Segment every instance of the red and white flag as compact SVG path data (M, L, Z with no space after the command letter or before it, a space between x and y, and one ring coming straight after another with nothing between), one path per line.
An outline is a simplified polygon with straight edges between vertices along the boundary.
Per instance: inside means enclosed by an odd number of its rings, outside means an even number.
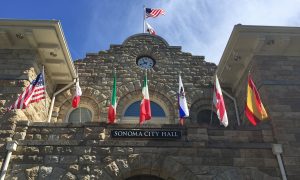
M151 24L149 24L146 22L145 21L147 28L147 32L149 32L149 34L154 35L156 35L156 33L154 29L149 25Z
M143 81L143 86L142 90L143 98L140 105L140 124L141 124L147 120L150 120L151 118L151 112L150 101L148 89L147 76L148 75L145 75L144 82Z
M226 128L228 125L228 119L227 114L223 97L222 92L217 76L216 77L214 89L213 102L215 107L217 111L217 114L221 124L223 124Z
M82 94L82 93L81 89L79 85L79 81L76 82L76 86L75 89L76 87L74 98L73 96L72 105L73 108L77 108L80 102L80 97Z

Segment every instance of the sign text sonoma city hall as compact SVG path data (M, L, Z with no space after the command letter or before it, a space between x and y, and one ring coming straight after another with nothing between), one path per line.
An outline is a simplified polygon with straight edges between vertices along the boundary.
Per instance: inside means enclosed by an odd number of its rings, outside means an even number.
M181 137L181 131L165 130L111 130L111 137L114 138L147 138L164 139L180 139Z

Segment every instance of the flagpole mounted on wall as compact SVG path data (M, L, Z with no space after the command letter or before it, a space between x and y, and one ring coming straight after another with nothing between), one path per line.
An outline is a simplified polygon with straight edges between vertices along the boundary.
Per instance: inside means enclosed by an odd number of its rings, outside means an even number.
M45 100L45 109L47 114L47 102L46 89L45 73L45 67L43 64L42 68L43 78L44 83L44 87L45 91L44 90Z
M143 33L145 33L145 13L146 9L145 5L143 5Z

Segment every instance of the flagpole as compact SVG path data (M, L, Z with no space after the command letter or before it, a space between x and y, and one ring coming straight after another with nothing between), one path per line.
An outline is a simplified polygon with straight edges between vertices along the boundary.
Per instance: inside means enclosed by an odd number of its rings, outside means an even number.
M46 86L45 75L45 71L44 64L42 68L43 77L45 92L44 90L45 100L45 108L47 116L48 114L47 111L48 113L47 108L47 102L46 89L47 91Z
M145 33L145 14L146 8L145 10L145 5L143 5L143 33Z
M178 92L178 98L177 96L178 100L178 111L180 107L180 101L179 103L180 99L179 101L180 95L180 88ZM183 126L182 121L181 123L182 119L180 116L180 111L179 113L179 118L178 125L181 126L179 125ZM179 71L179 78L181 78L181 71ZM179 88L180 86L180 81L179 83Z
M211 109L211 115L210 124L209 125L213 124L212 123L213 111L213 100L212 98ZM215 85L216 81L215 83L216 79L216 76L214 79L214 85L213 92L213 96L214 98L215 89Z
M80 113L79 111L80 115L80 118L79 119L81 124L82 119L81 118L81 111L80 104L79 102L78 106ZM76 68L77 80L75 81L79 83L78 69L78 65ZM76 86L75 88L77 88Z

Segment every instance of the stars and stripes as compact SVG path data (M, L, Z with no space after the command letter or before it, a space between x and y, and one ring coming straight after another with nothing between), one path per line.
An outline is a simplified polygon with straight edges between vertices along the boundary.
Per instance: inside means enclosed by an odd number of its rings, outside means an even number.
M31 83L26 89L11 106L7 108L8 110L17 109L24 109L31 103L38 102L43 99L45 99L45 85L44 80L43 73L40 73Z
M151 17L155 18L156 17L160 15L165 15L165 11L162 9L155 9L147 8L145 9L146 11L146 18Z

